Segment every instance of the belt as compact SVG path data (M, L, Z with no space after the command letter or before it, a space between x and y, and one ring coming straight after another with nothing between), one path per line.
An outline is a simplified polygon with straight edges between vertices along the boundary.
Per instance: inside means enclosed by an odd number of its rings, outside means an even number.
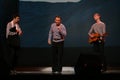
M60 39L52 39L55 40L62 40Z

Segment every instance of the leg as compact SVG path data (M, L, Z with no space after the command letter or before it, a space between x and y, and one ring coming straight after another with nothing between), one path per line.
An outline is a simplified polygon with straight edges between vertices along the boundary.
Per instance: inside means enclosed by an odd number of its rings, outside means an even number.
M56 72L58 70L56 69L57 63L57 48L56 43L53 42L52 47L52 72Z
M99 51L99 45L97 41L93 43L93 52L98 53Z
M58 47L58 72L61 72L62 70L62 62L63 50L64 43L62 42L61 41Z
M14 48L10 46L9 49L9 58L11 65L11 70L14 70L14 63L15 59L14 61L15 56L15 52Z
M107 67L106 58L104 52L104 42L100 44L100 51L102 58L102 70L105 71L106 71Z

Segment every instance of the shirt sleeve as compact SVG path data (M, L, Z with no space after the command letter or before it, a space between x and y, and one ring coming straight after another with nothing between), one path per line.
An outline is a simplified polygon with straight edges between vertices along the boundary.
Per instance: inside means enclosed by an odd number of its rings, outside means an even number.
M93 30L93 25L92 25L88 33L89 36L92 32Z
M16 26L16 30L20 31L21 32L22 31L19 25L17 23Z
M9 31L10 27L10 23L8 23L6 29L6 38L8 38Z
M107 25L103 24L103 34L107 33L106 32L106 26Z
M52 36L52 25L51 25L48 36L48 40L51 40Z
M62 30L61 28L60 32L64 37L67 35L66 29L64 25L62 25Z

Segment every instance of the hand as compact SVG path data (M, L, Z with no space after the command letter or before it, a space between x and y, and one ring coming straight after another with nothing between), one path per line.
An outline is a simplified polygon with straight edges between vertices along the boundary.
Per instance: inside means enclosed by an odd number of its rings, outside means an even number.
M95 36L91 35L90 35L91 38Z
M22 35L23 34L21 30L19 33L19 35Z
M89 35L91 38L95 36L92 34Z
M15 31L20 35L22 35L22 31L18 30Z
M59 31L61 31L61 27L59 26L57 27Z
M51 45L51 40L48 40L48 44Z

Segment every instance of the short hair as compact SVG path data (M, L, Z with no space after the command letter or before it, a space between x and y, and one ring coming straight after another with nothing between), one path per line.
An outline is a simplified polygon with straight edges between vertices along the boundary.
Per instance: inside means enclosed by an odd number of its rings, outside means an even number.
M97 15L101 17L100 13L94 13L94 15Z
M60 18L61 20L61 17L59 16L55 16L55 18Z
M14 14L13 13L12 18L20 17L19 14Z

